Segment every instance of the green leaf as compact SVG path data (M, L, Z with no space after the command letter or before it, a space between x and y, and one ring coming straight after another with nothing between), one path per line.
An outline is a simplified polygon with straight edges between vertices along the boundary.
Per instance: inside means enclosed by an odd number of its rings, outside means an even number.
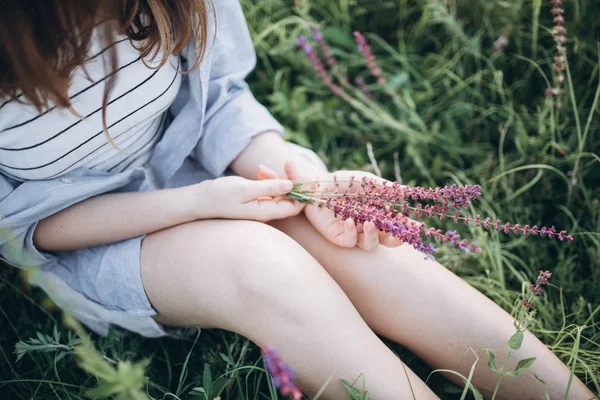
M56 357L55 360L56 364L57 363L60 361L70 353L66 352L59 352Z
M350 400L370 400L371 398L367 390L366 389L360 390L359 390L355 388L348 382L342 379L341 382L345 389L347 390L348 394Z
M193 387L188 394L193 397L197 397L200 396L202 397L200 398L205 400L209 398L206 396L206 392L204 388L202 387Z
M507 343L508 347L514 350L519 350L522 345L524 335L523 331L519 330L509 339Z
M229 383L229 382L234 380L234 378L230 378L228 379L221 376L214 381L212 385L213 395L215 395L219 396L225 389Z
M231 366L235 366L235 362L233 360L230 356L223 353L219 353L220 356L223 360L224 361Z
M488 367L493 371L498 373L498 369L497 366L495 362L495 356L492 352L488 350L484 350L489 359L488 363Z
M49 341L46 336L44 336L41 332L37 332L37 336L39 340L39 342L43 344L45 343L49 343Z
M55 342L56 343L60 343L61 341L61 334L58 330L58 326L56 325L54 325L53 332L53 339Z
M206 392L206 398L208 399L212 398L212 377L210 369L210 366L207 362L204 367L203 376L203 386Z
M118 393L118 389L114 386L117 386L112 382L105 382L94 388L86 390L86 396L95 399L105 399L110 397Z
M484 400L484 398L471 382L472 381L463 375L455 371L447 369L437 369L433 371L432 371L428 377L426 381L427 382L431 376L435 373L444 373L448 374L455 375L461 378L464 383L468 388L472 390L473 396L474 396L476 400Z
M349 50L355 50L356 46L355 42L350 34L345 30L339 28L333 27L327 27L323 32L326 38L332 45L340 47L344 47Z
M507 376L517 376L522 370L526 370L535 362L536 358L535 357L533 358L528 358L520 360L514 370L506 373Z
M409 75L405 72L401 72L398 74L394 75L390 78L388 83L390 87L405 87L409 86L410 80L410 79Z
M478 389L473 386L471 389L472 389L473 397L474 395L475 400L484 400L484 398L482 394L480 393Z
M341 382L341 383L343 386L347 391L350 396L354 395L358 395L360 392L355 388L348 382L347 381L342 379Z

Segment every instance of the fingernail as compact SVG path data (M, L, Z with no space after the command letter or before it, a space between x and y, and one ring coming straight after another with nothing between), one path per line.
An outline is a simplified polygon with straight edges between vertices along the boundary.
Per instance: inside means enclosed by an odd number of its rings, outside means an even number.
M293 189L293 185L291 181L283 181L279 183L279 188L281 192L289 192Z

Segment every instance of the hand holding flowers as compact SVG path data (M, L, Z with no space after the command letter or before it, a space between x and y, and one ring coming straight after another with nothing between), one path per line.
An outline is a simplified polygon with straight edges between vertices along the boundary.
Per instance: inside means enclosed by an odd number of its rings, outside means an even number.
M375 250L380 244L390 248L398 246L403 243L396 237L378 229L373 221L358 222L350 218L341 218L330 210L308 201L302 201L305 205L304 214L318 232L331 242L341 247L347 248L358 247L368 251ZM359 188L349 183L351 177L368 179L381 184L392 183L367 172L357 171L338 171L334 173L320 173L316 176L304 176L294 164L288 162L285 166L286 177L294 182L312 182L306 185L315 189L332 191L336 188L344 188L350 191ZM258 172L259 179L277 179L278 175L273 170L261 165ZM289 194L288 196L297 200L302 200Z
M429 228L423 223L410 218L449 219L489 230L502 231L506 234L546 237L572 241L573 237L563 230L558 232L553 226L549 228L503 222L499 219L483 218L478 214L474 217L462 211L481 195L479 185L451 186L431 188L402 186L396 182L389 182L368 173L355 171L340 171L333 174L328 173L310 180L301 179L292 164L287 163L285 170L288 178L296 183L288 197L306 203L305 214L316 230L330 241L342 247L358 246L366 250L373 250L380 244L395 246L405 242L431 259L438 250L434 242L448 243L466 253L477 253L481 250L452 230L444 232L440 229ZM263 179L275 179L278 175L262 165L259 169L259 176Z

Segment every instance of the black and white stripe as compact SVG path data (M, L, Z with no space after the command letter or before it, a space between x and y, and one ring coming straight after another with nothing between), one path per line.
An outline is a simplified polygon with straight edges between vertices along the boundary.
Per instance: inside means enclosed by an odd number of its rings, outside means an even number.
M89 61L75 72L72 85L69 91L71 102L77 115L68 110L51 107L39 113L33 106L10 100L2 104L0 111L0 172L19 180L50 179L79 167L91 168L112 172L121 171L131 166L141 165L149 158L153 146L160 137L163 127L164 114L176 96L181 82L179 58L172 55L167 64L160 68L148 68L141 59L139 53L125 37L112 44L116 51L119 63L117 70L107 74L105 69L107 53L105 48L91 49ZM116 74L116 80L107 107L107 124L111 139L122 151L114 147L106 136L102 126L102 102L106 81L111 74Z

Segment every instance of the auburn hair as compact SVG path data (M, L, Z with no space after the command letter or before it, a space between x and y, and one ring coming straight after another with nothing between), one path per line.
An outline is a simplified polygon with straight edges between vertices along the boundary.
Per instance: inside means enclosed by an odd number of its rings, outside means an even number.
M65 109L71 106L68 91L73 70L87 62L90 42L95 29L104 29L108 43L113 43L115 34L127 35L140 52L143 60L153 60L161 53L159 67L165 64L171 54L180 54L191 39L195 42L199 53L197 61L190 69L197 67L206 51L209 3L201 0L0 0L0 98L11 98L22 102L26 101L41 109L51 104ZM110 92L115 82L117 65L116 56L113 51L109 63L112 69L106 83L103 101L103 123L106 131L106 110Z

